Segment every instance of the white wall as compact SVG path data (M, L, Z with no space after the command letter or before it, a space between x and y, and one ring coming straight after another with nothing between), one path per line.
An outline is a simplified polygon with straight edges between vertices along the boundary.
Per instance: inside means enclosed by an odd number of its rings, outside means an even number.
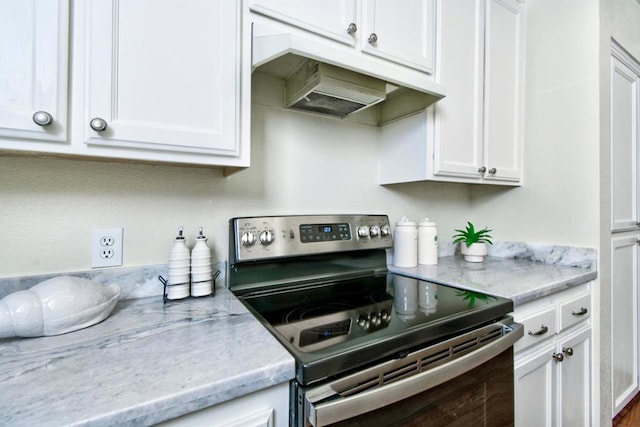
M168 250L179 225L184 225L192 244L198 226L204 226L217 259L227 259L228 218L245 215L324 213L387 213L393 222L403 215L417 217L427 214L439 222L445 238L467 218L470 203L468 185L421 183L384 187L377 185L377 128L308 114L254 105L252 123L252 167L229 177L223 177L220 171L198 168L0 156L0 277L6 277L85 270L90 268L90 229L97 227L124 227L124 266L133 266L165 263Z
M598 0L565 0L561 1L531 0L526 3L527 33L525 77L525 125L524 182L521 188L506 190L498 188L474 186L471 192L472 208L476 215L493 219L497 236L528 242L552 242L578 246L597 247L599 242L599 163L598 30Z

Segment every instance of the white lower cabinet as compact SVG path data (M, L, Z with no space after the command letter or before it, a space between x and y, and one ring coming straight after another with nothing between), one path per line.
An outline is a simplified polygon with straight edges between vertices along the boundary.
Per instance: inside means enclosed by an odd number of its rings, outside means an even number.
M156 425L167 427L195 427L204 426L227 427L285 427L289 425L289 383L287 382L247 395L164 422Z
M515 379L515 409L516 421L515 426L532 426L539 427L552 425L555 393L555 361L551 356L555 351L555 347L551 341L525 358L516 359L514 381Z
M515 308L514 319L525 326L525 335L515 346L515 426L587 426L591 424L591 385L592 381L591 344L591 328L590 317L591 305L590 284L574 288Z

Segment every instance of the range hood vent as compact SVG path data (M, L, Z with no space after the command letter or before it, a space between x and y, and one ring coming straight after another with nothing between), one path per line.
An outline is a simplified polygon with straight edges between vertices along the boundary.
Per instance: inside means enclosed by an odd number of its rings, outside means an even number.
M286 81L285 105L290 108L344 117L349 114L356 112L385 100L386 96L386 83L381 80L327 64L309 59L303 62L299 69L292 74Z
M421 111L444 97L444 88L425 73L401 68L396 65L384 65L377 59L355 54L351 48L329 48L297 33L261 23L253 22L252 27L252 71L284 81L284 93L282 97L284 107L343 118L370 124L382 125Z

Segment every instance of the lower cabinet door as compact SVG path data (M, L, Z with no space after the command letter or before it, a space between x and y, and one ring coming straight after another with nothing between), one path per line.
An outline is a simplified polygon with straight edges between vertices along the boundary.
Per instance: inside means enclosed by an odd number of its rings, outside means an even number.
M590 426L591 414L591 407L590 403L591 393L591 328L574 333L559 342L556 352L563 355L562 362L557 363L560 379L559 383L561 390L558 396L558 426Z
M539 350L520 358L516 358L514 379L515 385L515 425L519 427L534 427L553 426L556 386L556 363L552 356L555 350L554 341L548 344L541 345Z

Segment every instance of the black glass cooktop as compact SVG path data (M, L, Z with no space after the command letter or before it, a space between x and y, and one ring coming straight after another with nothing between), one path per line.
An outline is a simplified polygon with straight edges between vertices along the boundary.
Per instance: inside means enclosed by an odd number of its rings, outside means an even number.
M296 358L297 380L303 385L354 369L385 358L396 357L415 348L439 341L502 317L514 309L511 300L468 291L393 274L388 273L361 278L332 281L244 295L240 298Z

